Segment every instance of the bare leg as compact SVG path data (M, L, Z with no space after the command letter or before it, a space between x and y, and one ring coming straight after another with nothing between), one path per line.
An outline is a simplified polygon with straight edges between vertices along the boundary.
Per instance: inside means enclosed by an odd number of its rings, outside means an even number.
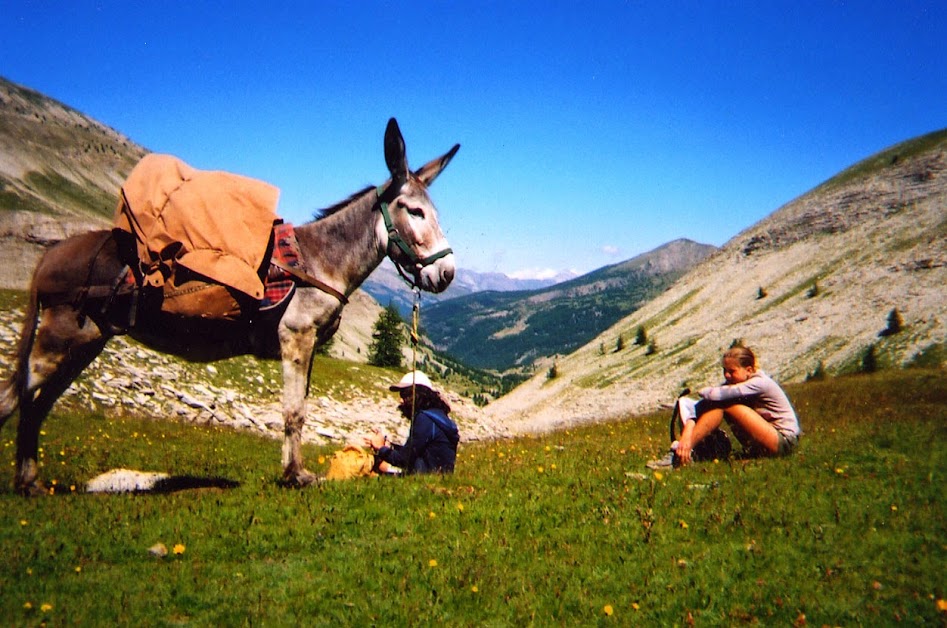
M701 414L695 421L690 421L683 427L676 451L679 460L683 466L692 462L692 452L694 447L721 425L725 412L720 408L713 408Z
M742 405L733 405L725 409L726 416L744 432L743 437L749 437L753 445L761 447L770 454L776 454L779 449L779 435L775 427L749 406Z
M774 427L754 410L746 405L735 404L725 408L715 407L701 414L696 421L689 422L683 429L676 452L682 464L689 464L692 460L692 451L695 446L721 425L725 415L743 430L745 436L750 438L752 442L770 453L777 453L779 445L778 433Z

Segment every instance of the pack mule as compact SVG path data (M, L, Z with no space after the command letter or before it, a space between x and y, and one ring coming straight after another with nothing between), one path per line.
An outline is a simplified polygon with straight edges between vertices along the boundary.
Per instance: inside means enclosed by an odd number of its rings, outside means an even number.
M305 468L301 448L310 373L315 346L330 339L337 329L345 300L387 255L419 288L432 292L443 292L453 279L456 263L438 222L438 213L426 190L455 155L459 145L413 172L409 169L403 137L395 119L390 119L384 137L384 155L391 179L380 186L366 188L322 212L318 218L295 229L306 276L317 277L339 295L300 282L286 304L267 315L242 316L230 321L169 314L142 302L135 309L140 315L127 333L148 346L192 360L214 360L248 353L281 360L283 380L282 404L283 410L282 483L291 486L309 486L317 477ZM40 427L57 399L121 327L114 319L130 305L120 301L133 297L110 290L125 267L114 235L108 231L94 231L67 239L47 250L34 271L13 374L0 384L0 428L19 407L17 432L15 486L24 495L44 492L37 467ZM76 286L92 286L83 298L62 298L74 294Z

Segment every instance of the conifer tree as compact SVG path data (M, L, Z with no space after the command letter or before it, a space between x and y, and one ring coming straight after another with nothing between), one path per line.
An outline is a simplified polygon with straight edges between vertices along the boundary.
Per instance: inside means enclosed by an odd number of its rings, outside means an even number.
M874 344L868 346L863 355L861 363L861 372L866 373L872 373L878 370L878 365L877 361L876 348Z
M637 346L645 346L647 343L647 335L645 330L643 326L639 326L637 330L636 336L634 344Z
M893 308L890 312L887 318L887 327L878 335L885 336L889 336L899 333L903 328L903 318L897 308Z
M391 367L401 367L403 363L403 355L402 350L405 340L405 334L404 323L395 306L390 302L379 316L373 328L373 340L369 348L369 363L376 366Z

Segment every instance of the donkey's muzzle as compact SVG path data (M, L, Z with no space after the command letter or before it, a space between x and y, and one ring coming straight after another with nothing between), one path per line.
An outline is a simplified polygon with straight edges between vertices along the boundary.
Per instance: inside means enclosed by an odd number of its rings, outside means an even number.
M417 283L421 289L428 292L437 293L443 292L449 286L453 279L455 274L455 255L449 254L422 268L416 274Z

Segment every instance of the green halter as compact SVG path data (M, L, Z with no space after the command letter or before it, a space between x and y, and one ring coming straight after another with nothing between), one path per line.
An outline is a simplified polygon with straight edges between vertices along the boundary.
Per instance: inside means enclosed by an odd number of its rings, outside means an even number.
M388 255L404 279L410 283L413 287L417 287L416 272L407 273L402 264L394 253L393 247L397 247L409 261L415 269L423 268L452 253L452 249L448 247L438 252L423 258L419 257L404 239L394 226L390 214L388 201L383 200L383 186L377 186L376 195L379 201L378 205L383 218L388 237Z

